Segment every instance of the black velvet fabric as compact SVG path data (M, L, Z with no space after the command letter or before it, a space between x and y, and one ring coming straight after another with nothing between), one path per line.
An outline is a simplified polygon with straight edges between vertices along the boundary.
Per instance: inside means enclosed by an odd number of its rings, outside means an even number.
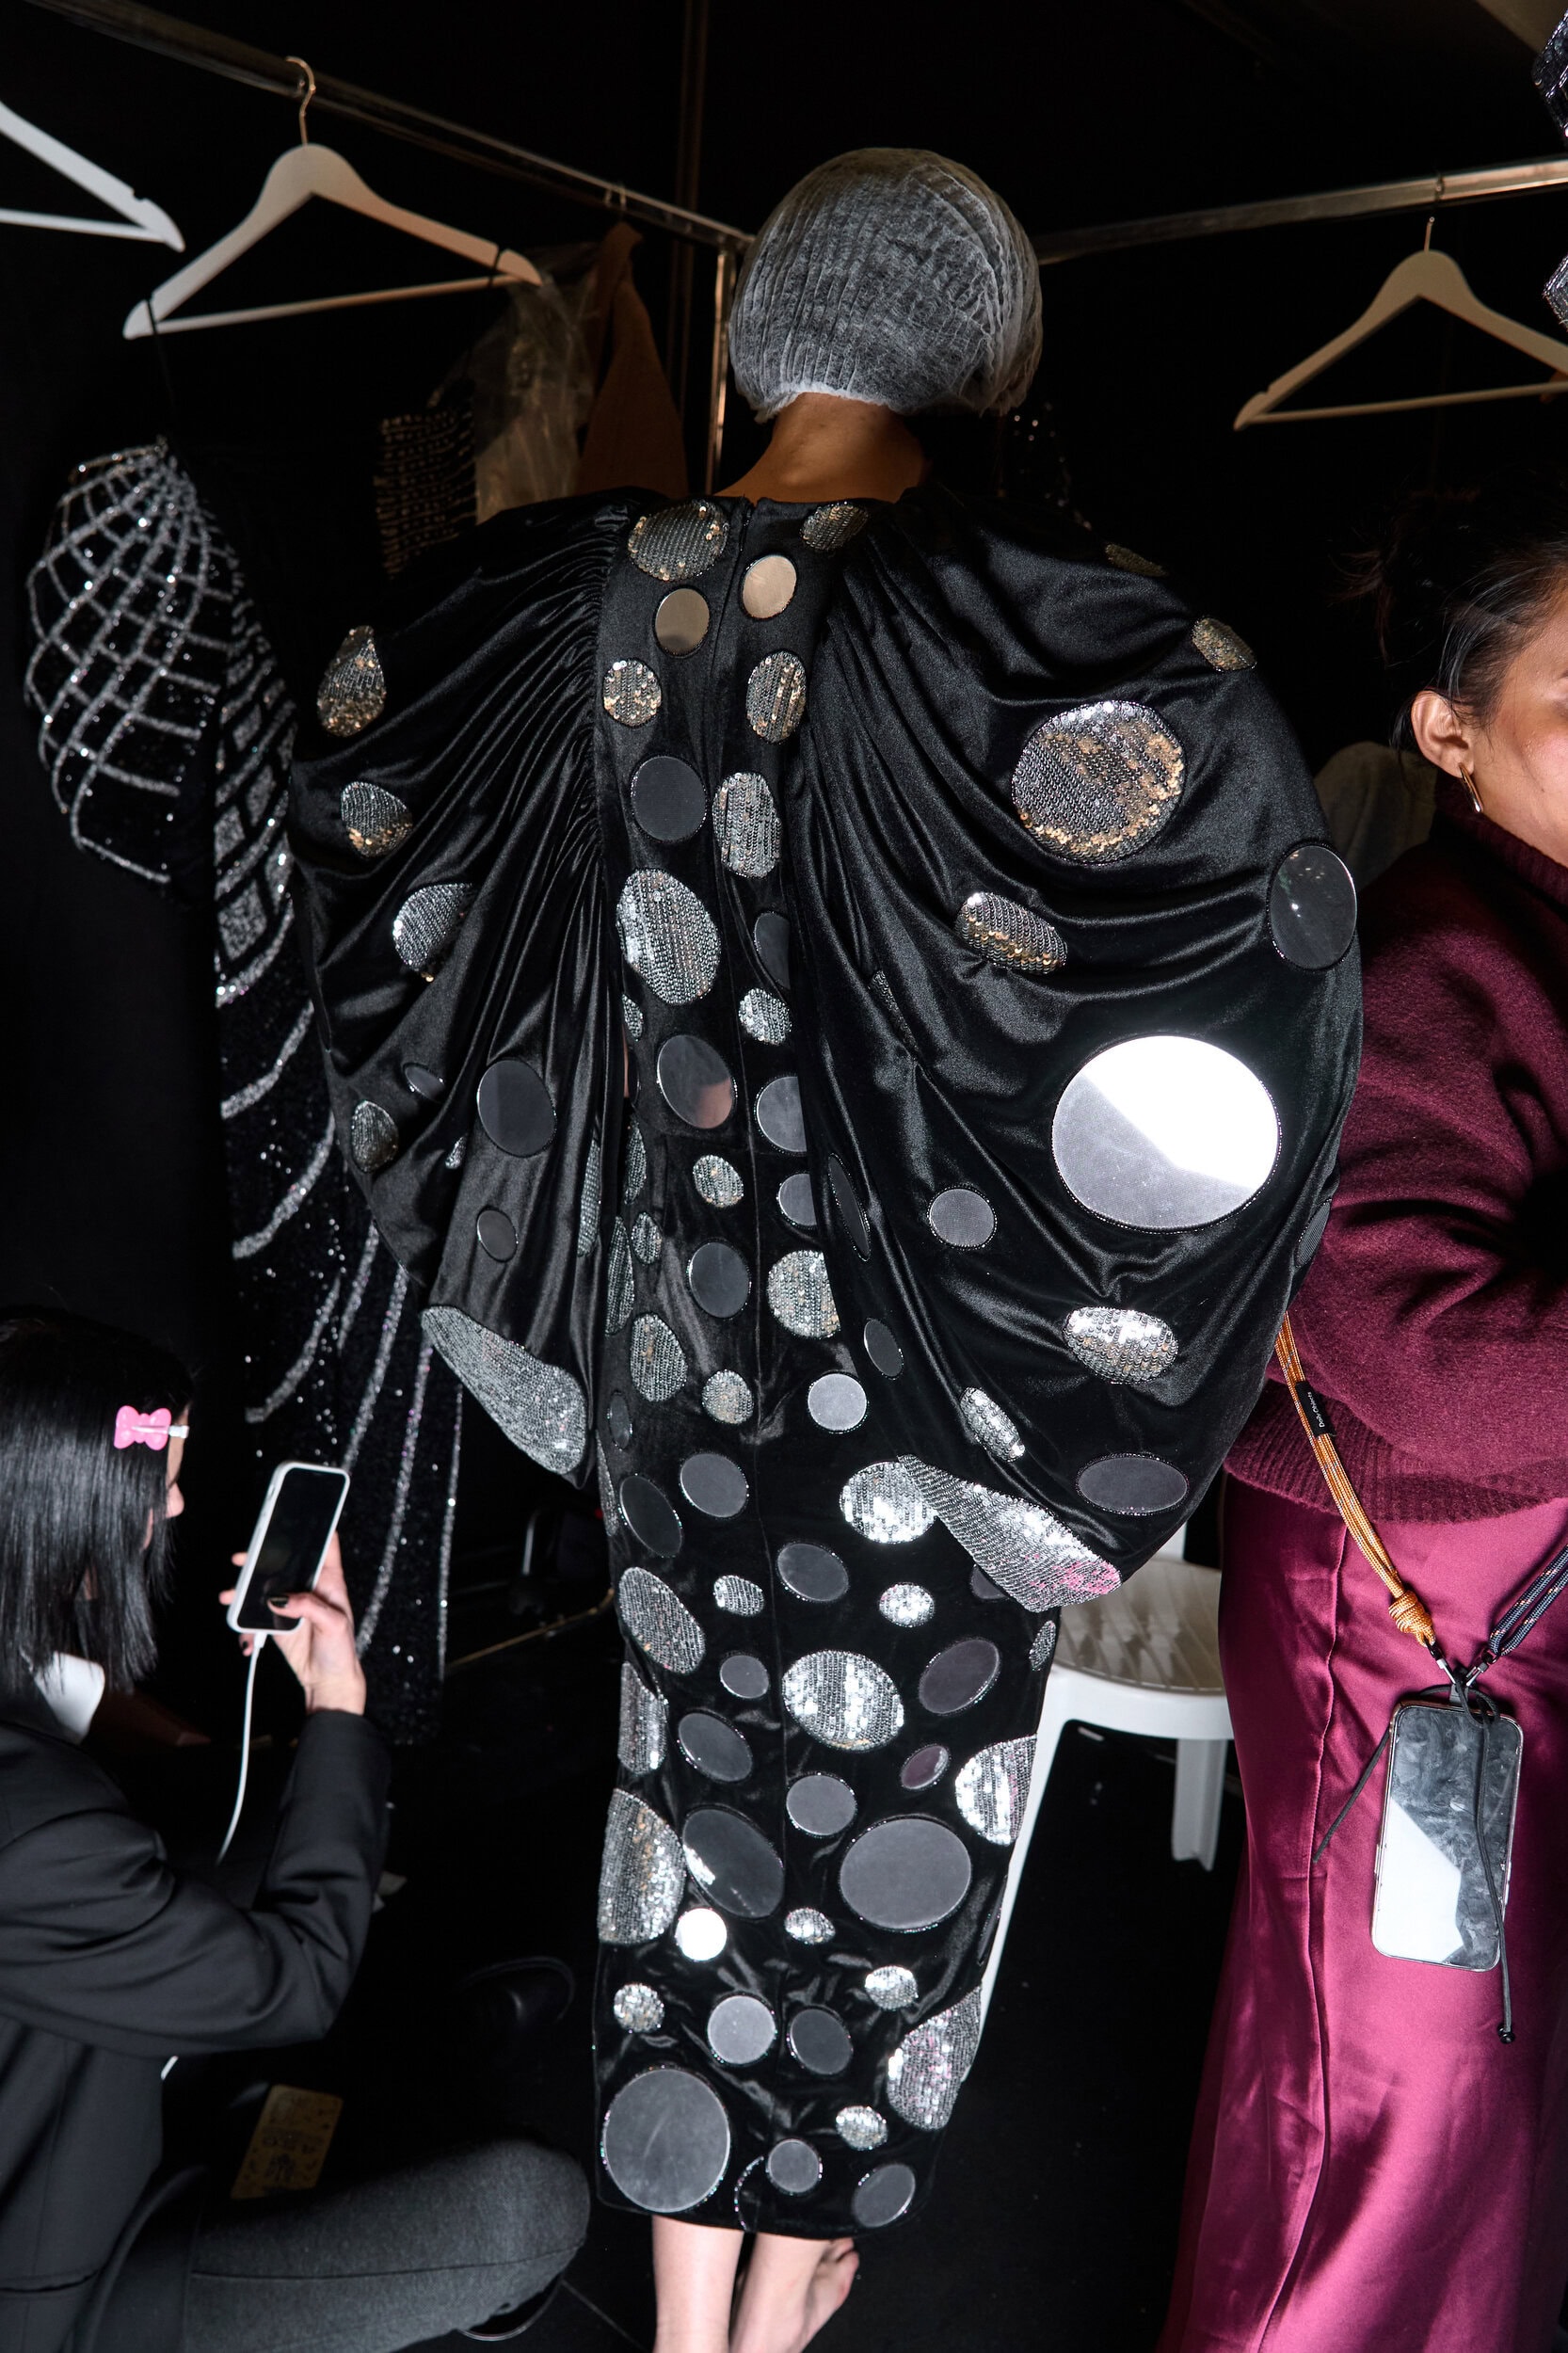
M296 869L341 1128L369 1101L396 1122L397 1153L364 1179L378 1225L430 1302L463 1377L530 1451L586 1481L596 1447L628 1652L621 1761L601 1881L599 2042L608 2196L696 2220L819 2236L876 2227L915 2209L980 2032L982 1974L1021 1811L1057 1609L1111 1590L1184 1516L1186 1499L1134 1514L1087 1500L1079 1475L1108 1454L1152 1458L1196 1497L1251 1406L1332 1161L1355 1068L1359 995L1353 949L1327 971L1285 961L1266 917L1280 859L1322 830L1301 759L1256 674L1204 658L1189 607L1168 583L1055 553L1029 525L926 488L825 550L806 508L713 501L690 574L710 613L699 647L670 654L653 626L671 584L627 556L648 501L629 495L506 517L405 588L376 630L386 712L350 743L310 747L296 774ZM1280 1148L1254 1198L1209 1225L1157 1233L1110 1222L1069 1193L1052 1152L1052 1122L1064 1088L1100 1048L1150 1035L1223 1046L1269 1089ZM1145 846L1100 865L1051 850L1019 822L1010 785L1025 743L1049 715L1110 697L1144 706L1181 746L1182 784ZM1176 1336L1174 1362L1136 1385L1104 1379L1065 1345L1064 1319L1085 1305L1157 1314ZM956 920L971 893L989 890L1057 927L1065 957L1051 970L989 961ZM482 1073L521 1059L549 1089L554 1134L524 1154L503 1149L474 1110ZM467 883L470 910L428 981L399 961L392 926L415 889ZM687 762L709 812L684 840L655 839L638 821L637 772L654 755ZM348 846L343 792L369 781L407 805L408 835L375 859ZM781 855L735 862L724 796L760 776L778 811ZM778 653L802 664L805 721L773 727L757 702L758 665ZM995 1230L972 1249L942 1241L931 1205L957 1186L989 1203ZM742 595L751 564L787 553L798 585L776 617L753 619ZM706 1107L669 1088L668 1048L683 1035L720 1060ZM716 1310L696 1254L715 1242L738 1254L744 1302ZM841 1783L838 1829L800 1827L800 1782ZM889 1835L912 1842L891 1897L866 1884ZM834 1556L838 1590L802 1591L799 1545ZM646 665L642 702L616 719L616 663ZM774 1080L799 1081L804 1132L779 1128ZM757 936L760 917L789 927L789 979ZM480 1227L498 1209L518 1244L502 1261ZM439 1074L439 1100L408 1085L409 1064ZM735 2057L737 2022L766 2042Z

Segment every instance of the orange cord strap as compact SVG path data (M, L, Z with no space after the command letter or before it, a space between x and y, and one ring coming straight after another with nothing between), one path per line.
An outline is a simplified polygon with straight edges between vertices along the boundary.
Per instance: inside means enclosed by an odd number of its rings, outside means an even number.
M1276 1358L1322 1474L1349 1532L1390 1593L1389 1613L1396 1627L1434 1651L1437 1647L1434 1625L1419 1596L1401 1579L1381 1538L1364 1508L1339 1457L1327 1415L1305 1376L1288 1313L1285 1315L1275 1345Z

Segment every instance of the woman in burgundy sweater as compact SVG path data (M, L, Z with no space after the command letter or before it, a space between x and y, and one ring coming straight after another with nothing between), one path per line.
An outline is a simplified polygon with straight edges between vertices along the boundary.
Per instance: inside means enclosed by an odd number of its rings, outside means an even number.
M1383 1957L1369 1939L1382 1768L1320 1861L1314 1856L1403 1697L1435 1673L1390 1622L1382 1587L1338 1519L1286 1390L1272 1382L1228 1462L1221 1639L1250 1833L1194 2133L1176 2289L1160 2353L1543 2353L1552 2342L1568 2258L1568 1601L1549 1612L1486 1686L1523 1729L1523 1766L1507 1927L1516 2040L1501 2042L1499 1977ZM1384 648L1402 701L1398 734L1445 773L1431 841L1400 857L1363 904L1366 1047L1332 1216L1292 1316L1308 1376L1329 1406L1342 1460L1397 1565L1429 1606L1448 1656L1473 1659L1499 1610L1568 1534L1568 487L1517 478L1473 496L1425 498L1406 511L1375 580Z

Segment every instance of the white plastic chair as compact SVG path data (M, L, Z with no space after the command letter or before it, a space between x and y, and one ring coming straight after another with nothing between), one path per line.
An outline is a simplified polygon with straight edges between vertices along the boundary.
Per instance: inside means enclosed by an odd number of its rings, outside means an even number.
M1218 1641L1219 1571L1186 1561L1179 1554L1184 1533L1177 1531L1168 1551L1156 1556L1112 1596L1063 1609L1057 1648L1047 1684L1024 1817L1016 1842L983 1990L988 2007L1022 1870L1062 1731L1072 1721L1177 1743L1171 1838L1173 1858L1214 1866L1231 1724L1221 1674Z

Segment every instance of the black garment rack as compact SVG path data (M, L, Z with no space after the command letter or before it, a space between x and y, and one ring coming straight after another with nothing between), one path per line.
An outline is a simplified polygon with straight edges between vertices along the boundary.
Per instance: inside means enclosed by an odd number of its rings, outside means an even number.
M714 266L704 486L712 488L723 438L728 377L728 328L738 264L751 240L750 232L597 175L586 173L503 139L313 69L312 112L334 114L465 164L538 187L712 251ZM301 71L293 61L127 0L31 0L31 4L97 32L216 74L295 100L302 94Z

